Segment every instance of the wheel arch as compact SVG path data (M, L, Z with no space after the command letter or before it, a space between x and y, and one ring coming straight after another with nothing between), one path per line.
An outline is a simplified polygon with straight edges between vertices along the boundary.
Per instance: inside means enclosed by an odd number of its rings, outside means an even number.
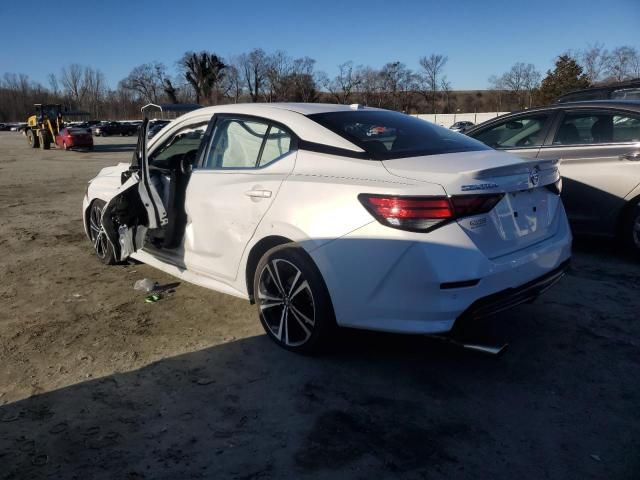
M623 230L630 214L633 209L640 205L640 192L638 188L637 188L631 193L636 195L625 201L625 205L620 209L616 223L616 234L621 238L624 234Z
M247 257L245 272L245 279L248 297L251 304L255 303L253 292L253 283L255 271L262 256L269 250L278 246L290 243L294 244L297 243L287 237L276 235L270 235L259 240L251 249Z

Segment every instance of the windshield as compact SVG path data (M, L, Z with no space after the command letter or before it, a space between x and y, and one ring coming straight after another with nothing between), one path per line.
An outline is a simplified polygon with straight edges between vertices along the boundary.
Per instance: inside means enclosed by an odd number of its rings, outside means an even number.
M401 113L382 110L371 110L369 111L343 111L308 115L311 119L355 144L367 152L371 158L379 160L471 151L489 150L488 146L476 140L423 120Z

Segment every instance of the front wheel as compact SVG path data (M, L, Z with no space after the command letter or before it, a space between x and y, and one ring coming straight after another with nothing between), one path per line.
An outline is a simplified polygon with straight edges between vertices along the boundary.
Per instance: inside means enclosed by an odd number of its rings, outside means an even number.
M38 136L34 134L35 133L31 130L27 130L26 134L28 142L31 148L38 148L39 146Z
M96 255L101 262L108 265L112 265L117 263L113 249L107 238L106 233L101 223L102 213L106 204L101 200L94 200L91 205L89 211L88 226L89 224L89 235Z
M280 346L288 350L306 354L317 353L326 347L331 336L336 330L335 316L328 290L318 269L301 247L290 245L283 245L273 248L265 253L259 263L254 276L254 294L260 320L268 336Z

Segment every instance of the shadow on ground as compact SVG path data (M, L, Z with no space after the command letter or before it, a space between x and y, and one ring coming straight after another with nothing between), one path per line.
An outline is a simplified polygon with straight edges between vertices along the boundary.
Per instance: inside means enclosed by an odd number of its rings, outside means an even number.
M562 359L572 347L561 346L547 333L537 333L534 319L522 317L520 325L508 324L508 316L495 321L504 327L504 335L520 335L523 346L499 360L469 353L423 338L344 331L334 351L322 357L300 357L277 348L264 336L252 337L154 363L136 371L117 373L0 407L0 470L6 479L74 478L113 479L239 478L629 478L638 473L638 421L627 423L640 398L636 385L590 377L591 352L572 351L576 364Z

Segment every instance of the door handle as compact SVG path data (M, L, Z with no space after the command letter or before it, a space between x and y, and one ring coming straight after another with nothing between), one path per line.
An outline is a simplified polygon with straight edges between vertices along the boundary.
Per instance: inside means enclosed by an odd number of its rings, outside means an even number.
M619 158L620 160L635 161L640 161L640 152L631 152L620 155Z
M269 198L272 196L272 192L269 190L250 190L245 192L245 195L249 197L256 198Z

